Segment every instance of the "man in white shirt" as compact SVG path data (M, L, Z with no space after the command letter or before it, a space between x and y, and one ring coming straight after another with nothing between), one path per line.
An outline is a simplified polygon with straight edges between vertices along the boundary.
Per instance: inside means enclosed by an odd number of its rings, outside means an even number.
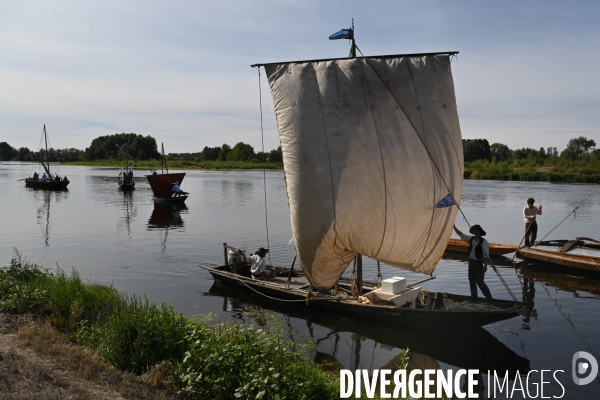
M523 215L525 223L525 247L530 247L535 244L535 239L536 241L538 227L536 219L537 215L542 215L542 206L536 207L533 206L535 200L532 198L528 198L527 202L527 206L523 210Z
M464 234L454 226L454 230L460 237L462 241L469 243L468 255L469 259L469 263L468 276L471 294L471 301L475 302L479 301L477 289L478 286L488 303L494 300L491 293L484 281L484 275L487 270L487 266L489 254L489 242L482 238L487 234L480 225L473 225L469 230L474 236Z
M269 251L270 250L260 247L256 253L257 254L246 257L243 252L241 254L245 261L250 263L251 267L250 271L253 279L267 280L271 280L270 276L266 272L266 262L264 258Z

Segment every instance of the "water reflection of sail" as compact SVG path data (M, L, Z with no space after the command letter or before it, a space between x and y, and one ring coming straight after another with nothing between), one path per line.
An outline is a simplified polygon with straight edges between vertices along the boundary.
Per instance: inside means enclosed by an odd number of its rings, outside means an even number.
M32 189L36 201L41 201L42 204L37 207L37 218L38 224L42 226L44 245L49 248L50 240L50 227L51 205L52 199L57 202L68 195L68 191L40 191Z
M43 225L43 233L45 246L49 248L49 236L50 214L50 200L51 192L45 191L40 193L43 200L43 204L38 208L37 212L37 216L38 224Z
M184 203L180 204L174 204L154 203L154 209L148 222L148 229L159 229L164 228L169 229L184 226L184 221L180 215L187 210L187 206Z
M243 291L215 282L208 294L228 298L233 297L242 302L247 301L284 315L306 320L310 332L314 332L311 324L317 324L330 330L329 336L351 334L354 338L359 337L369 339L382 345L399 349L409 349L414 353L429 357L437 362L442 362L456 367L468 369L478 369L482 371L493 370L503 374L508 370L513 377L516 370L522 373L530 370L529 360L518 355L483 328L470 329L450 333L438 330L389 328L375 324L365 324L355 320L317 312L313 312L310 308L296 307L274 301L268 301ZM360 364L360 343L354 343L351 358L351 364L343 367L351 369ZM247 307L254 307L243 303L235 303L242 312Z
M187 207L184 202L178 203L168 203L154 202L154 209L148 222L148 230L164 230L164 236L161 240L163 250L165 250L169 232L171 230L184 228L184 221L182 217L187 211Z
M131 222L137 215L137 208L133 200L133 192L129 190L125 191L122 191L123 203L120 208L124 212L124 216L121 218L119 220L118 226L122 226L122 222L125 222L126 229L129 237L131 237Z

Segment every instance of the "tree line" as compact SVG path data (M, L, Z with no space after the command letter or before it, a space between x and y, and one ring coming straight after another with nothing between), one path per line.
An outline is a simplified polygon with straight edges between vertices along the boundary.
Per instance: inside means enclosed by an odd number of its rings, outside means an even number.
M158 150L156 139L149 135L145 136L133 133L119 133L95 138L87 149L79 150L74 148L66 149L59 149L49 148L47 157L50 162L67 162L109 160L120 160L126 157L123 152L127 153L138 160L145 160L160 159L161 155ZM195 153L169 153L167 159L203 161L226 161L260 163L266 162L279 163L283 161L281 146L269 152L255 152L251 145L240 142L232 147L227 144L217 147L211 147L205 146L201 152ZM15 149L6 142L1 142L0 147L0 161L40 161L44 155L44 151L31 151L25 147Z
M600 181L600 149L595 149L597 143L592 139L581 136L569 140L566 148L559 153L556 147L550 147L537 149L525 148L511 150L506 145L498 143L491 144L485 139L463 139L464 162L464 177L471 179L565 182L592 183Z
M205 146L201 152L197 153L172 153L168 156L175 159L202 161L227 161L242 162L261 163L265 162L278 163L283 163L283 158L281 146L268 152L259 152L255 153L254 148L250 145L239 141L233 148L227 144L217 147L211 147Z
M492 162L496 162L525 159L533 159L544 160L550 158L559 158L572 161L591 159L589 160L600 160L600 149L594 149L597 143L592 139L588 139L583 136L569 140L566 148L559 154L556 147L542 147L538 150L530 148L523 148L515 150L511 150L508 146L500 143L494 143L490 145L487 139L463 139L464 162L471 162L481 160L486 160Z

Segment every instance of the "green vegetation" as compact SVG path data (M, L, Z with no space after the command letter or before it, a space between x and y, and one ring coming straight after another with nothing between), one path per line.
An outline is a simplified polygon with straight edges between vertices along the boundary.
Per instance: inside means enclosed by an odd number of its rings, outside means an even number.
M0 269L0 311L12 313L36 313L47 317L56 328L63 332L74 342L90 346L108 363L120 369L138 374L145 373L160 377L162 385L175 389L187 398L234 398L314 399L339 398L339 376L328 374L302 356L306 346L282 340L283 332L277 329L256 330L247 326L221 324L214 326L184 317L166 305L157 306L139 298L128 298L107 285L85 284L74 270L69 277L61 268L54 272L26 262L17 254L8 265Z
M252 169L283 169L283 163L262 163L246 162L224 161L201 161L181 159L175 159L167 155L169 170L191 169L214 170ZM66 165L101 166L123 167L124 162L116 160L99 160L97 161L88 161L70 162L64 164ZM161 162L158 160L148 160L134 163L134 169L151 171L149 170L161 170Z
M463 139L463 147L465 164L464 179L486 179L528 181L540 181L586 183L592 183L600 181L600 149L593 149L596 145L595 141L582 136L570 140L565 149L559 154L555 147L543 148L537 150L526 148L511 150L505 145L496 142L490 146L486 139Z
M85 151L87 161L111 159L123 159L122 149L132 156L141 160L157 159L161 156L157 149L157 144L155 139L151 135L144 136L133 133L126 134L122 133L98 137L94 139L89 147Z
M135 168L140 169L156 170L161 168L160 155L157 150L156 140L151 136L144 136L133 133L121 133L96 138L85 151L74 149L65 149L61 150L50 148L48 152L48 159L52 162L61 162L70 165L115 166L122 167L127 157L125 152L136 159ZM217 147L206 147L199 153L171 153L166 156L169 168L176 169L198 169L219 170L242 169L283 169L283 156L281 146L269 152L261 152L255 153L251 145L239 142L233 148L227 144ZM27 148L16 149L3 141L0 145L0 161L37 161L41 159L42 152L32 152Z

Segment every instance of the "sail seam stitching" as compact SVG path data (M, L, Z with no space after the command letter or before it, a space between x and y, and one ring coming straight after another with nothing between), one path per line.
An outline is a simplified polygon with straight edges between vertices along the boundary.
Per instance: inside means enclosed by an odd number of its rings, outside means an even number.
M331 192L332 196L333 220L333 228L334 236L333 247L335 250L337 243L337 229L336 206L336 201L334 192L333 175L331 163L331 157L326 125L324 112L323 107L323 100L321 97L319 109L321 113L326 146L327 152L327 158L329 170L330 184ZM317 73L313 63L310 63L310 67L311 66L315 75L315 79L318 81ZM340 254L340 259L344 259L343 258Z
M387 184L386 174L385 163L381 141L374 112L371 106L370 110L372 117L378 144L380 152L382 168L383 177L384 195L384 219L383 232L379 248L373 258L378 256L383 246L385 239L387 231L388 207ZM363 63L360 63L361 67L361 75L363 79L365 83L363 67Z

